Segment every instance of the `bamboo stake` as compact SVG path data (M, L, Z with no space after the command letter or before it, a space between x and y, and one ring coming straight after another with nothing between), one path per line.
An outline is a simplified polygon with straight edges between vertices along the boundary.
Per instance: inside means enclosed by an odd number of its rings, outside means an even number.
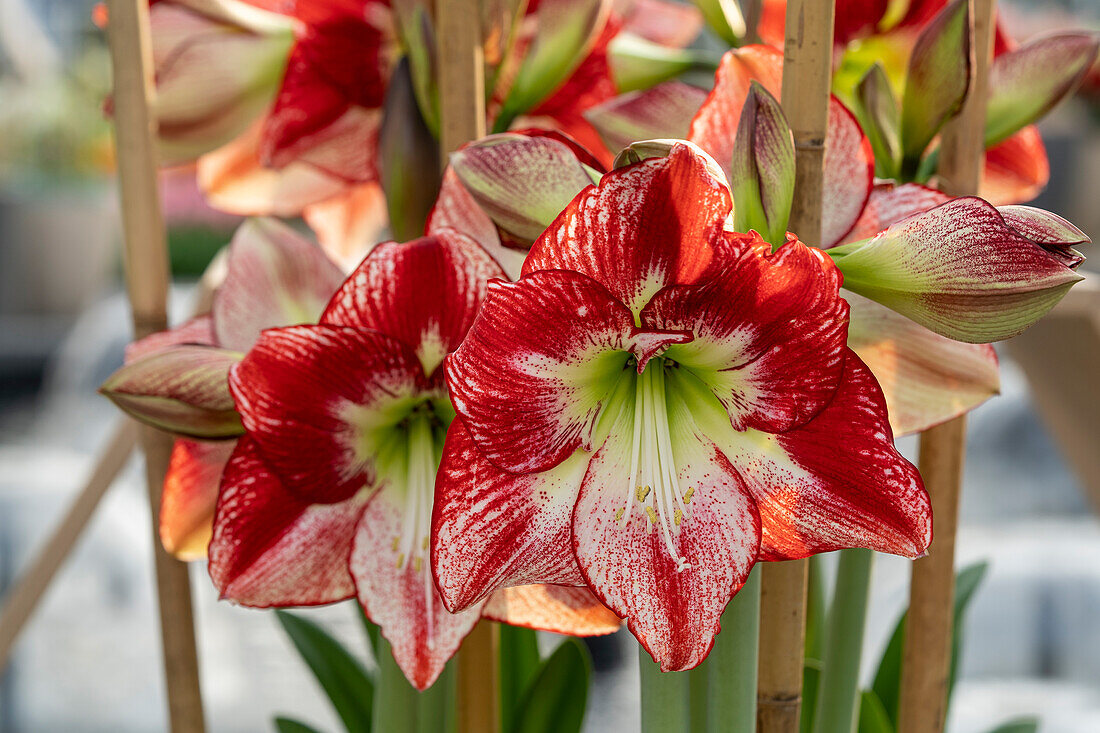
M165 229L158 196L154 122L151 113L154 92L151 42L149 32L147 0L108 0L110 22L108 27L114 83L114 112L122 218L125 237L124 265L136 339L167 327L166 309L169 275ZM172 447L171 436L143 425L138 432L145 457L147 485L152 515L152 529L168 706L169 729L174 733L204 733L204 723L188 569L187 565L172 558L161 546L158 529L161 490Z
M831 73L834 13L834 0L790 0L787 5L781 102L794 136L796 160L795 196L788 229L798 234L802 240L812 244L820 242L822 211L823 168ZM762 733L794 733L798 732L802 689L808 561L764 563L762 577L757 728Z
M486 127L483 50L481 45L480 8L478 0L438 0L436 7L436 23L440 62L439 67L441 164L445 167L450 153L468 141L484 136ZM497 733L500 729L498 692L497 688L499 631L492 623L482 620L464 641L457 655L457 733Z
M941 733L945 724L953 628L955 541L965 448L965 415L924 432L920 439L920 470L932 501L934 539L927 556L914 562L911 573L910 607L906 622L899 706L899 733ZM938 173L943 190L952 195L971 195L979 191L984 155L984 133L990 63L992 58L995 23L995 0L969 0L973 25L972 62L973 76L969 95L958 115L944 127Z
M103 496L127 462L136 444L137 436L136 424L125 418L116 427L91 474L61 521L23 573L7 596L0 611L0 671L4 668L14 643L58 571L71 552Z

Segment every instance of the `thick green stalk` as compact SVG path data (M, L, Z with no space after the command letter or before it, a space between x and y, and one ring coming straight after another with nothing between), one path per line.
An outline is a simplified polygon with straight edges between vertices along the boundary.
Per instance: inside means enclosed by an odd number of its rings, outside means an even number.
M659 667L645 650L639 646L639 659L641 702L641 733L665 733L688 730L690 714L689 709L689 674L684 672L661 672Z
M823 665L819 683L813 729L813 733L850 733L855 730L857 720L859 675L867 609L873 552L865 549L841 550L833 598L828 618Z
M753 733L756 729L757 673L758 665L760 589L760 569L755 567L742 588L729 604L721 618L721 630L708 658L708 730L712 733Z
M690 733L708 733L709 679L709 662L705 659L701 664L688 672L689 681Z
M417 724L420 693L409 683L395 661L389 643L380 637L376 657L378 672L373 707L373 717L372 730L390 733L419 733Z
M453 733L455 724L456 680L454 660L450 660L434 684L418 696L418 712L417 727L418 733Z

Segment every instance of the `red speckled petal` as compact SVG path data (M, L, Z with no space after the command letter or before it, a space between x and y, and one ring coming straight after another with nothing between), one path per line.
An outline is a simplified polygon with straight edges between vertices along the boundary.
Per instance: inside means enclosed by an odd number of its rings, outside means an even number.
M723 609L746 579L757 557L760 539L760 520L753 502L736 470L708 438L698 432L683 401L669 400L670 422L675 466L681 491L694 490L681 515L672 500L663 501L655 485L641 502L630 473L630 420L622 421L591 461L574 514L574 546L582 572L592 590L611 610L625 618L629 628L664 671L692 669L709 654ZM673 557L667 545L666 530L684 565Z
M570 525L573 508L590 456L580 451L548 471L540 473L513 474L493 466L477 448L460 420L453 421L449 430L437 481L432 533L432 561L439 587L449 608L465 609L501 587L539 582L583 585L570 545Z
M488 279L505 276L503 271L481 247L467 236L453 230L440 230L434 234L405 243L388 242L375 247L332 298L321 319L322 324L376 330L402 342L417 355L427 376L433 374L446 355L458 347L469 328L485 295Z
M824 253L791 240L775 251L755 233L740 236L740 256L715 277L699 285L667 288L656 295L642 314L642 324L653 329L689 331L695 336L692 342L670 346L665 355L687 369L711 388L726 408L735 429L755 428L769 432L783 432L811 420L832 398L843 372L848 307L839 295L840 273Z
M707 434L713 437L745 481L756 502L762 522L761 560L793 559L843 548L863 547L913 558L923 555L931 539L931 508L918 471L896 451L887 418L885 400L873 375L854 353L848 352L845 376L831 403L808 424L786 433L771 435L754 431L720 433L717 419L707 420Z
M454 615L447 611L436 589L425 549L415 557L405 558L399 563L391 542L402 533L405 520L405 499L401 492L387 485L369 502L356 531L350 566L359 600L369 618L381 627L381 633L389 641L395 659L411 684L422 691L431 685L479 619L483 602Z
M636 314L654 293L666 285L693 283L711 267L715 258L714 243L732 209L731 191L712 161L691 144L675 144L667 158L654 158L613 171L602 178L598 186L584 189L533 245L522 270L525 275L539 270L568 269L585 274L601 284Z
M340 503L319 505L301 501L286 490L265 463L254 442L246 437L239 441L222 479L209 554L209 573L222 597L243 605L257 607L276 607L324 604L346 599L355 593L348 567L348 558L355 529L364 505L363 496L355 496Z
M426 388L419 362L409 349L394 339L377 332L327 326L298 326L265 331L249 354L230 373L230 388L247 431L256 441L267 463L290 491L309 502L340 502L374 481L373 459L395 424L405 417Z

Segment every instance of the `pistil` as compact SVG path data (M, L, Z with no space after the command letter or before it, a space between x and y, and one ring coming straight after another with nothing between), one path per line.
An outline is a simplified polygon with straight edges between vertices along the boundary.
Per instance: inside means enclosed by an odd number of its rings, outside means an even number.
M432 417L427 410L418 410L411 415L408 422L407 475L404 513L400 535L393 543L397 553L396 566L400 570L407 562L415 572L424 574L425 605L429 639L432 639L432 595L434 586L429 575L428 551L431 515L434 498L434 488L438 464L433 442Z
M665 367L662 359L658 358L650 362L637 378L636 385L630 464L625 505L616 512L616 520L626 525L631 519L633 503L640 503L649 531L659 525L666 548L676 565L679 572L691 566L679 553L674 538L685 518L690 518L687 507L694 489L690 488L686 496L681 492L670 435L665 390Z

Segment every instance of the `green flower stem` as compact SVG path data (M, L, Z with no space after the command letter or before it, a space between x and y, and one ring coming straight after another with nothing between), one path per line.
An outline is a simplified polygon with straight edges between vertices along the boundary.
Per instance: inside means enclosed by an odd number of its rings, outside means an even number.
M417 691L406 679L393 657L390 644L380 637L376 656L378 671L374 697L372 730L390 733L419 733L417 722L421 696Z
M850 549L839 552L840 559L826 633L824 657L818 689L816 708L813 724L813 733L849 733L855 730L857 720L859 675L867 609L873 552L865 549Z
M701 664L687 673L689 678L690 733L708 733L709 677L709 660L704 660Z
M708 679L708 730L712 733L754 733L756 728L757 672L758 666L760 587L761 568L755 566L742 588L729 604L721 618L721 630L706 662Z
M418 733L453 733L455 725L456 681L455 662L452 658L447 664L437 680L431 687L418 695L418 710L417 729Z
M689 723L689 673L681 672L662 672L643 647L639 646L639 660L641 703L641 733L664 733L687 730Z

